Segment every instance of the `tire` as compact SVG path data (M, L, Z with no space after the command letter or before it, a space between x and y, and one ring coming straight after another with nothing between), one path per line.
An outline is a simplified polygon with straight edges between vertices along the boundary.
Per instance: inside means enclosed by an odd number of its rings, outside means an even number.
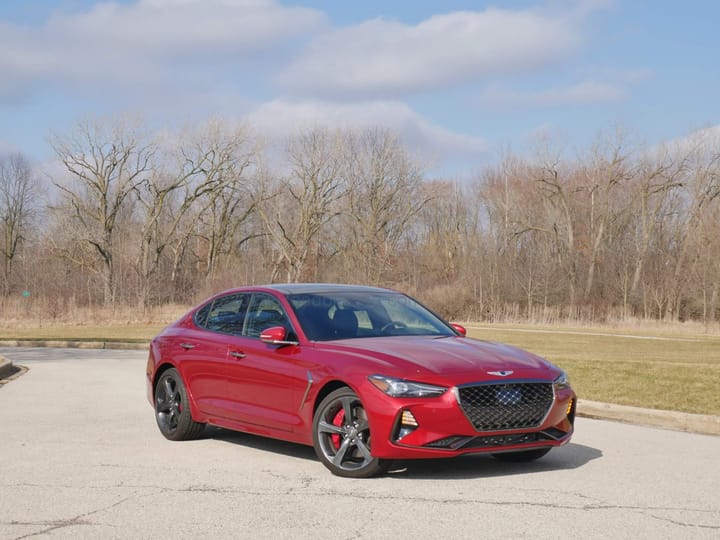
M313 446L320 461L334 474L341 477L360 478L367 478L385 472L390 462L371 455L371 437L366 412L359 398L350 388L345 387L335 390L322 400L315 414L313 424Z
M518 463L534 461L546 455L552 448L540 448L538 449L492 454L494 458L504 462L513 462Z
M161 432L167 439L175 441L196 439L202 432L206 424L195 422L192 418L189 403L188 395L181 377L176 369L172 368L162 373L155 387L155 414L157 423Z

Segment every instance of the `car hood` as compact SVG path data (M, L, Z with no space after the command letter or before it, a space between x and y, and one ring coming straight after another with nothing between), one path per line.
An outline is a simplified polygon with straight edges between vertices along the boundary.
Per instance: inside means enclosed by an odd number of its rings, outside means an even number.
M379 369L385 368L384 374L408 377L413 373L419 376L423 373L433 374L438 376L466 374L471 380L483 380L504 377L490 372L512 371L512 378L553 378L560 372L551 363L533 354L518 348L503 344L462 337L433 337L411 336L400 337L362 338L331 342L325 342L325 346L339 352L341 351L373 360Z

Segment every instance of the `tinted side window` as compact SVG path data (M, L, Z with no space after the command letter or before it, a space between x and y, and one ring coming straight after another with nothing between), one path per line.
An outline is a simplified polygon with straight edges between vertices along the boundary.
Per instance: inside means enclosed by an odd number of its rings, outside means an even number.
M284 326L288 331L292 331L289 321L281 304L276 298L266 294L254 294L247 313L243 335L250 337L259 337L262 331L268 328L276 326Z
M248 294L233 294L216 299L210 307L203 325L208 330L239 335L242 331L248 300ZM196 316L196 320L200 325L200 319Z
M201 327L205 327L205 322L206 324L208 314L213 303L208 303L196 312L194 318L195 324Z

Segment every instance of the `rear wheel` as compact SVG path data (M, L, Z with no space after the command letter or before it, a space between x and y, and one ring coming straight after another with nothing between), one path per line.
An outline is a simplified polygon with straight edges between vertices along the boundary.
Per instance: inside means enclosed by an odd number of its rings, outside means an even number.
M536 460L547 454L552 448L539 448L541 449L528 450L515 452L511 452L492 454L495 459L506 462L527 462Z
M385 471L389 463L371 455L371 436L366 412L358 396L350 388L341 388L332 392L322 401L315 414L313 425L313 443L315 451L320 460L333 474L344 477L361 478L370 477Z
M205 425L194 421L191 415L188 396L183 381L176 369L172 368L162 373L155 387L155 411L157 424L161 432L167 439L177 441L197 438L203 430Z

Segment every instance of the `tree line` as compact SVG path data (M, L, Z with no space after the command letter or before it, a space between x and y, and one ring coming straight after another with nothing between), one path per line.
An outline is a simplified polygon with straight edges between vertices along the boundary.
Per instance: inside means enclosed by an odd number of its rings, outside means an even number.
M268 147L249 128L212 120L180 135L147 136L142 127L119 119L79 123L72 132L51 139L58 165L51 174L38 174L22 152L0 156L0 303L27 291L56 305L136 305L139 309L171 303L190 304L217 290L236 285L286 281L333 281L388 286L414 294L448 317L489 320L512 316L532 319L577 318L597 321L628 318L717 321L720 316L720 143L707 131L667 147L632 147L620 136L607 137L574 157L547 148L528 158L507 154L465 182L430 177L423 162L393 132L379 127L359 130L317 128L296 133L281 149Z

